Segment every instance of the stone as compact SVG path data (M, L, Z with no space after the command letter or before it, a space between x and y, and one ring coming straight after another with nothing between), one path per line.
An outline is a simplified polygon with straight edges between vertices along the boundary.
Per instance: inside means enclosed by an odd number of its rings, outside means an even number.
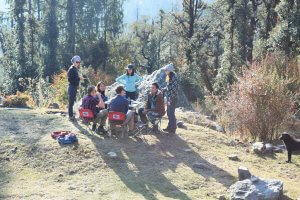
M244 179L246 180L236 182L236 183L229 187L230 199L233 200L242 200L240 199L249 200L278 200L282 199L283 189L283 182L279 180L268 180L258 179L258 180L254 182L249 179Z
M274 151L274 146L272 144L268 143L266 144L265 145L266 149L265 147L265 153L273 153Z
M193 167L196 168L200 169L209 170L210 169L206 164L197 162L193 164Z
M108 153L108 156L111 158L117 158L117 154L116 153L111 151L111 152Z
M10 151L15 154L17 151L18 147L15 147Z
M186 127L183 121L179 121L178 120L177 125L178 128L187 129L187 125Z
M226 199L225 195L221 195L217 197L219 198L217 199L222 200L226 200Z
M143 80L138 86L139 95L137 101L138 102L140 102L139 107L143 107L148 95L150 91L150 87L153 82L157 82L160 87L160 88L164 88L166 85L166 81L165 69L161 68L151 73L153 74L143 76ZM191 110L193 109L190 102L188 100L182 89L179 84L178 94L178 98L177 107L181 107L187 110ZM116 95L115 94L115 88L120 84L116 83L115 83L110 86L107 87L106 91L106 95L111 98Z
M230 146L236 146L236 144L235 140L231 140L230 142Z
M190 153L194 150L190 149L185 149L184 151L188 153Z
M224 128L215 122L211 125L211 127L212 129L219 132L225 133L225 132Z
M229 160L235 161L239 161L238 155L234 154L232 154L228 156Z
M50 109L59 109L60 108L58 104L56 103L50 103L48 107Z
M276 145L278 146L274 146L274 152L277 153L283 153L286 149L285 145Z
M240 181L251 178L251 174L249 170L248 169L248 168L241 166L238 168L238 173L239 179Z
M264 152L266 148L265 144L261 142L257 142L253 144L252 147L253 152L257 154L261 154L264 153Z

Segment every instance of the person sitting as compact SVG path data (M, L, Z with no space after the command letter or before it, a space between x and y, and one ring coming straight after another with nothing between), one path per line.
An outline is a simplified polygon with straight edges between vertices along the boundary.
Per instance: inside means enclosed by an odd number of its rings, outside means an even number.
M100 81L100 83L99 81L96 87L97 91L97 97L100 95L102 99L104 102L104 103L108 101L109 99L105 94L106 86L104 82ZM106 109L108 107L106 103L105 106Z
M145 108L140 108L138 112L141 120L144 124L148 124L148 120L149 121L153 124L153 131L158 131L158 125L154 123L157 118L161 118L164 114L165 116L165 111L164 100L162 92L159 90L159 86L157 83L153 83L151 86L150 92L147 98L147 100Z
M125 90L123 86L118 86L116 89L117 96L112 99L109 105L109 107L110 111L117 112L121 112L125 114L126 114L126 118L123 124L127 126L129 130L129 133L132 133L134 130L135 129L134 124L134 115L135 113L133 111L129 110L129 100L126 99L126 94Z
M103 133L103 134L107 133L107 132L104 127L105 126L108 114L108 110L106 109L105 108L105 104L103 100L100 95L97 98L96 90L95 86L89 86L88 89L88 95L83 98L82 103L82 108L86 109L90 109L94 114L94 121L92 130L94 131L96 130L98 134L99 133ZM98 128L96 129L97 123L98 124L100 124Z

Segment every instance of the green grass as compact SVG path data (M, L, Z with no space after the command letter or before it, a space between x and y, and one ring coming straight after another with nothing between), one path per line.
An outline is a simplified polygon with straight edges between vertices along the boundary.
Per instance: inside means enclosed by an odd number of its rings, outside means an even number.
M286 154L277 154L273 157L259 157L246 151L247 147L238 146L234 147L229 146L230 138L225 135L197 125L187 124L188 130L178 129L177 136L155 135L145 135L145 142L131 138L123 139L103 138L90 132L84 125L78 124L73 125L64 117L53 115L45 115L37 111L0 110L0 172L0 198L5 199L120 199L215 199L222 194L228 195L227 188L237 180L237 170L239 166L247 166L252 173L259 177L271 179L279 179L283 181L286 198L295 199L300 196L300 190L298 184L300 180L300 156L293 156L293 164L285 164ZM73 130L79 136L79 145L61 146L49 136L51 131L62 130ZM227 156L234 153L239 154L240 162L229 161ZM207 169L197 169L192 166L196 161L206 165ZM118 154L118 158L112 159L107 156L108 151L114 151ZM15 147L19 147L15 154L10 150ZM161 127L166 127L165 119ZM193 150L190 152L184 152L189 148ZM10 161L5 160L8 156Z

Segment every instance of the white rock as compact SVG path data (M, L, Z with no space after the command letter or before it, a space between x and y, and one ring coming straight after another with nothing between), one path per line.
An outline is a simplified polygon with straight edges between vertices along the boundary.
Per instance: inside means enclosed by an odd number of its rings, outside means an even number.
M110 158L116 158L117 156L118 155L114 152L109 152L108 155Z
M249 179L244 180L236 182L236 183L231 186L230 186L229 190L231 198L231 200L239 200L243 199L248 200L279 200L282 198L283 190L283 182L279 180L266 180L258 179L258 180L254 182Z

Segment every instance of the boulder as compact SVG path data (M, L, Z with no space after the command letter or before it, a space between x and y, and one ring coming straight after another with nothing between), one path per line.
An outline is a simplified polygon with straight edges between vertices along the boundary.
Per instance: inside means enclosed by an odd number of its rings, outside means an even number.
M272 144L268 143L266 144L265 145L266 149L265 147L265 153L273 153L274 151L274 146Z
M231 200L279 200L282 198L283 190L283 182L278 180L267 180L259 179L259 178L255 181L251 181L253 180L248 179L241 181L239 181L232 185L229 189Z
M238 172L239 180L241 181L246 179L250 179L251 178L251 174L249 170L248 169L248 168L242 166L238 168Z
M137 100L139 102L140 102L144 103L146 100L150 90L150 87L153 82L157 82L160 87L160 88L164 88L166 85L166 81L165 83L166 78L165 71L162 67L161 69L154 71L151 75L147 75L143 76L143 80L138 86L139 96ZM177 107L183 107L183 108L188 110L192 110L192 107L190 103L184 93L182 89L179 84L178 98L179 96L178 100ZM115 83L110 86L107 87L106 92L107 96L111 97L115 96L115 92L114 90L118 84L119 83Z
M261 154L265 152L266 147L264 143L260 142L257 142L252 145L253 152L257 154Z

